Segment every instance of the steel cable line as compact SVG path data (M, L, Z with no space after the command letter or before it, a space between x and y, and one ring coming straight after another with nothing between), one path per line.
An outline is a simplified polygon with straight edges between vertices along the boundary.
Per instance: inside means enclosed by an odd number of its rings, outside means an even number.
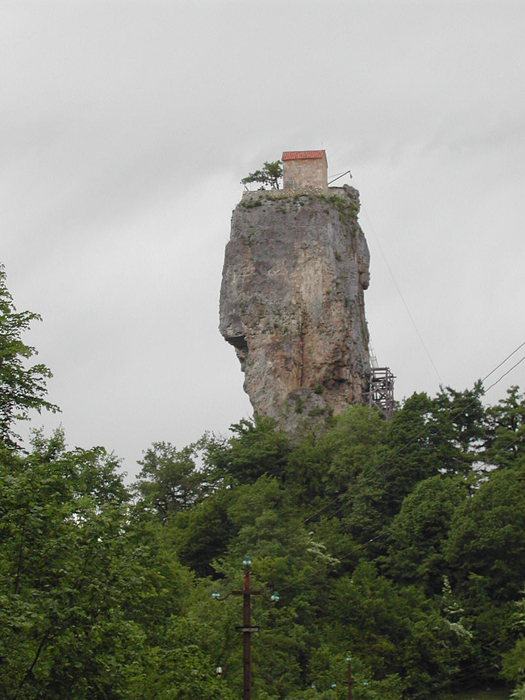
M495 386L506 376L514 369L525 360L525 356L524 356L498 379L485 390L486 392Z
M406 449L423 437L424 437L431 424L427 423L422 431L405 444L401 446L391 454L387 458L376 465L376 469L378 469L386 464L388 460L392 459L401 454ZM327 504L317 511L306 517L303 522L306 524L312 519L326 510L340 499L345 494L340 494ZM501 362L486 375L482 382L492 375L498 369L520 349L525 345L525 340ZM506 372L495 382L486 389L484 389L484 394L495 386L516 367L525 360L525 356ZM463 415L475 404L477 399L473 399L457 416ZM334 513L338 513L344 505L343 505Z
M525 341L524 341L501 362L480 381L484 382L507 361L511 357L519 350L525 345ZM495 384L490 387L491 389Z
M413 316L404 297L398 284L395 276L382 247L379 239L375 232L371 219L366 209L361 204L361 208L368 221L369 227L376 242L396 289L420 341L441 385L442 381L440 374L426 345Z
M427 423L421 432L404 445L400 446L397 450L386 459L378 463L375 468L378 470L385 465L387 461L397 456L415 442L425 435L431 423ZM302 524L305 525L311 520L319 515L340 500L346 494L338 494L338 496L313 513L302 520ZM317 570L294 579L292 583L280 588L281 591L285 591L295 585L299 582L303 582L317 575L320 572ZM499 368L522 347L525 345L525 340L501 362L486 375L485 379L492 375ZM356 543L357 547L361 550L381 537L385 537L388 533L384 531L362 543ZM515 368L525 360L525 356L485 390L485 392L491 389L497 384ZM475 398L457 415L464 415L476 402ZM339 563L347 559L356 553L352 551L338 558ZM513 441L506 446L507 448L511 447L523 437L519 434ZM344 502L331 516L336 516L346 505ZM297 532L297 527L289 529L284 535Z
M317 571L295 578L293 582L285 586L279 588L280 592L284 591L292 587L298 582L303 582L318 574L318 571ZM384 531L362 543L356 543L357 547L361 550L373 542L385 536L389 533ZM508 449L517 443L524 435L518 435L514 440L505 446ZM338 558L338 564L356 553L352 551ZM335 515L341 509L339 509L333 514Z
M398 293L415 330L442 387L442 379L415 321L405 300L379 240L376 234L369 215L365 208L361 207L367 219L371 230ZM386 458L374 466L377 471L388 462L401 454L412 445L423 437L424 437L431 425L428 421L421 432L392 453ZM302 521L305 525L328 509L333 505L342 499L347 492L338 495L318 510L309 515ZM525 345L525 340L503 360L490 371L481 381L482 383L501 367L517 352ZM514 365L497 380L482 392L485 394L496 385L516 367L525 360L525 356ZM457 416L463 415L476 403L477 399L473 399ZM339 513L341 509L345 507L344 502L332 515ZM371 538L371 542L377 538Z

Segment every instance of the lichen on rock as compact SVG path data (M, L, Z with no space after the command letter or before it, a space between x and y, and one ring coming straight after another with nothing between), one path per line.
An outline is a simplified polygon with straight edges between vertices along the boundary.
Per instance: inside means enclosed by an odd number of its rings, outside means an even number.
M328 195L294 191L268 191L246 192L233 213L230 239L226 248L220 299L220 333L235 349L245 376L244 387L257 414L276 418L281 428L294 429L303 418L341 412L349 403L363 403L370 371L363 291L369 284L369 249L357 219L359 211L359 193L351 186L328 189Z

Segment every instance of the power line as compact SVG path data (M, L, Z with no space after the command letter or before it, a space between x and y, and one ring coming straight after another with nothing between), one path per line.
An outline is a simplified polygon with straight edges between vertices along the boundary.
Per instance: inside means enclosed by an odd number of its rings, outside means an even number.
M515 364L497 380L486 389L485 392L489 391L492 388L496 385L506 376L514 369L525 360L525 356L522 358Z
M441 385L443 384L440 374L427 347L405 299L398 284L395 276L372 224L371 219L367 211L362 206L361 208L367 219L371 231L373 235L393 282L407 313L423 347Z
M395 276L383 249L379 238L375 232L371 219L366 209L362 206L361 208L368 221L368 225L377 245L397 291L419 339L442 387L443 381L428 349L405 299L398 284ZM483 383L512 357L516 353L525 345L525 340L503 360L486 375L481 381ZM506 372L496 381L484 390L486 393L495 386L514 369L525 360L525 356ZM464 410L468 410L469 406Z
M482 382L486 381L486 379L487 379L509 359L525 345L525 341L522 343L513 351L501 362L482 379Z
M389 460L393 459L415 442L424 436L431 424L427 423L421 432L404 445L400 446L397 450L376 466L376 469L380 469ZM324 512L342 498L346 494L338 494L338 496L325 505L320 509L303 519L302 522L305 525L311 520ZM292 583L279 588L281 592L285 591L301 582L304 582L318 575L319 571L317 570L297 577ZM363 543L355 543L361 552L367 546L379 539L389 534L384 530ZM485 379L490 376L521 348L525 345L525 340L501 362L486 375ZM486 392L498 383L517 366L525 360L524 356L484 392ZM340 563L357 553L353 550L337 558ZM459 415L465 414L478 399L475 399L467 405ZM348 504L343 503L332 513L332 517L336 515ZM511 443L505 447L510 448L524 436L518 435ZM295 526L292 532L296 532Z
M427 423L419 434L415 436L408 442L401 446L375 467L379 469L387 463L387 461L399 456L403 451L407 449L413 444L424 437L431 423ZM338 496L322 507L322 508L308 516L303 521L305 525L307 522L321 514L341 499L343 494L338 494ZM525 345L525 340L501 362L486 375L482 382L490 376L521 348ZM525 360L525 356L486 389L484 389L484 394L496 385L516 367ZM458 416L464 415L476 402L477 399L473 399L463 410ZM342 504L332 515L336 515L346 504Z
M387 458L391 459L401 454L403 450L407 448L416 441L423 437L430 424L427 423L421 433L408 442ZM319 515L339 500L345 494L340 494L322 508L304 519L302 524L307 524L310 520ZM319 573L316 571L297 578L294 582L281 588L281 592L295 585L299 581L305 581ZM521 348L525 345L525 341L511 353L500 363L486 375L485 379L490 376ZM516 367L525 360L525 355L495 382L485 390L485 392L489 390L498 383ZM371 538L366 542L361 544L356 543L361 549L378 539L387 535L388 533L384 531ZM509 449L521 439L524 435L517 435L515 439L505 447ZM338 558L339 563L356 553L352 551ZM459 415L463 415L477 400L471 401ZM332 513L332 516L337 515L346 504L344 503ZM386 463L386 460L378 464L376 468L378 469Z
M298 577L291 583L280 588L281 592L286 590L297 584L299 582L303 582L317 575L319 571L315 571L308 574L304 574ZM373 542L385 536L389 533L384 530L382 532L363 543L355 543L361 550ZM347 559L355 554L354 550L338 558L338 563L339 563ZM523 438L523 435L518 435L513 441L506 445L506 449L508 449L514 445L519 440ZM337 514L343 506L342 506L332 514ZM305 523L310 519L308 518L303 522Z

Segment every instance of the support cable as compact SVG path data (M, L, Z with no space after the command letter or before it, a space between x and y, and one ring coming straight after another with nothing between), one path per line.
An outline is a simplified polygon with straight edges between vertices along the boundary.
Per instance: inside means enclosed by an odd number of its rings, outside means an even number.
M506 372L502 375L492 384L486 389L485 390L486 393L488 391L495 386L506 376L514 369L525 360L525 356L524 356Z
M501 362L480 381L484 382L496 371L509 359L524 346L525 346L525 341L524 341ZM495 385L490 385L493 386Z
M376 469L379 469L386 464L387 460L395 458L417 441L424 437L430 424L427 423L422 431L405 444L401 446L386 459L376 465ZM340 499L343 494L339 494L336 498L333 499L319 510L306 517L303 521L304 525L312 519L321 514ZM521 348L525 345L525 340L501 362L488 373L482 381L483 382L490 376ZM515 364L496 381L483 391L484 394L496 385L516 367L525 360L525 356ZM476 403L476 398L467 405L459 415L463 415ZM346 504L342 504L333 514L337 514Z
M398 284L395 276L373 226L368 212L361 205L361 208L367 219L370 228L387 268L402 302L413 326L432 366L441 386L443 382L438 370L428 349L405 299Z

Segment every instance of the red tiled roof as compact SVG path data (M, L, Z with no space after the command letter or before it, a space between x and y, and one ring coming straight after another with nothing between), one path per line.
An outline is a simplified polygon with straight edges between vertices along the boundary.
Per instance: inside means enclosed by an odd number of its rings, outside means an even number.
M294 160L313 159L321 158L326 155L324 150L312 150L308 151L297 151L283 152L282 157L282 161Z

